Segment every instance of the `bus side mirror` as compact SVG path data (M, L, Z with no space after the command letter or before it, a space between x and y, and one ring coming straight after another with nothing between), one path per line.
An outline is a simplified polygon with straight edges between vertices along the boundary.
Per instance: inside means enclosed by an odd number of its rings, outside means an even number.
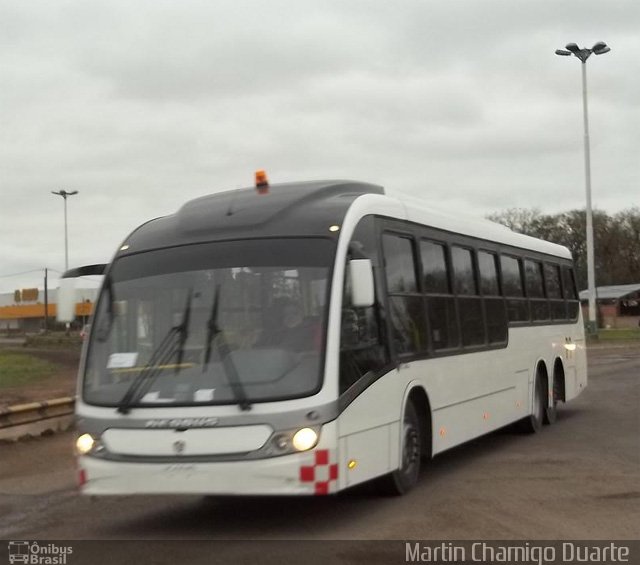
M372 263L370 259L351 259L348 264L349 273L351 285L351 305L354 307L367 307L372 306L375 302L374 280Z
M69 323L75 321L75 311L76 301L75 282L75 278L61 278L59 286L57 290L57 313L56 318L58 322Z

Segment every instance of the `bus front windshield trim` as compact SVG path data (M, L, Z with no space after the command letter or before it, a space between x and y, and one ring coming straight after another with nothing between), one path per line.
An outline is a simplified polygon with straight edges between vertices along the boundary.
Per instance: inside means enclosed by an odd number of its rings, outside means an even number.
M89 404L118 407L125 412L134 407L236 404L246 411L251 403L299 398L313 394L320 389L324 356L329 280L335 247L333 240L316 238L298 239L269 239L206 243L151 251L118 258L112 266L95 314L94 325L110 329L89 342L82 389L83 400ZM173 343L165 343L169 334Z

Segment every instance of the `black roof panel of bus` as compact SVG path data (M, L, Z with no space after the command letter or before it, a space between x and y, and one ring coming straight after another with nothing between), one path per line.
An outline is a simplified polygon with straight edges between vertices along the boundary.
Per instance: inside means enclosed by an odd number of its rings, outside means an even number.
M267 194L261 194L253 187L211 194L187 202L175 214L159 218L143 224L130 235L126 242L129 246L128 253L151 249L219 239L237 239L251 237L327 236L329 226L336 224L340 225L350 205L356 197L366 193L385 194L381 186L354 181L338 180L334 181L316 181L270 185Z

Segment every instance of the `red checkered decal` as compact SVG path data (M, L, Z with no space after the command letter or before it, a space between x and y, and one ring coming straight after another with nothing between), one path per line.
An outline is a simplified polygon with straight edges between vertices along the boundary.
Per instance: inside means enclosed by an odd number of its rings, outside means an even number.
M314 491L316 495L325 495L335 492L337 488L338 471L338 467L337 463L332 463L332 455L331 450L317 450L313 455L314 457L310 465L305 465L300 467L300 481L303 483L314 483Z

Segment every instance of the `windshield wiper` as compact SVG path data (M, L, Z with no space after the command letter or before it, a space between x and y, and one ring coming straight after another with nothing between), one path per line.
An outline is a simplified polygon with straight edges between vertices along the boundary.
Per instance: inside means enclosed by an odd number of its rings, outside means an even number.
M202 371L205 372L205 371L210 359L213 341L221 331L217 324L219 302L220 284L217 284L215 288L211 310L209 319L207 323L207 332L205 356L203 362L203 366Z
M184 354L184 347L188 337L188 329L190 317L193 291L194 290L190 289L184 311L182 322L177 328L179 334L179 338L177 354L177 361L175 371L177 373L181 367Z
M117 411L126 415L130 410L131 405L144 396L155 379L160 373L164 365L177 353L176 373L180 368L182 361L185 343L187 339L192 297L192 290L190 290L187 299L181 323L171 328L153 352L149 360L136 376L118 404ZM176 336L180 338L176 341Z
M241 410L246 411L251 410L251 405L248 400L244 387L235 365L231 357L231 351L222 331L218 324L218 312L219 306L220 284L215 287L210 316L207 325L207 334L205 356L203 363L203 372L205 372L210 360L212 345L215 340L219 355L222 360L223 367L234 396Z

